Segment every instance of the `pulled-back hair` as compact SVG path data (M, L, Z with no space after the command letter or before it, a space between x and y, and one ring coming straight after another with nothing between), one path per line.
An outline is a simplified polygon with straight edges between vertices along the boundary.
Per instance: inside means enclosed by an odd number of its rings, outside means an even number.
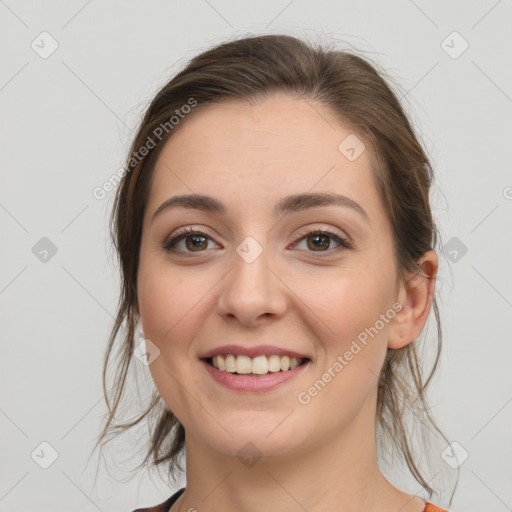
M373 63L355 53L307 43L294 37L283 35L262 35L242 38L220 44L195 57L158 92L146 110L126 161L126 171L118 187L110 221L111 234L119 261L122 287L115 321L108 341L103 368L103 390L109 413L97 444L109 434L117 435L147 418L152 418L151 437L143 464L151 458L154 467L166 463L170 477L174 480L176 471L183 469L179 459L185 445L185 429L172 412L163 403L156 389L144 410L130 422L114 423L114 416L121 400L128 370L132 366L138 315L137 278L143 219L155 164L161 149L176 130L204 106L234 99L255 102L277 92L323 104L358 135L371 150L374 177L392 226L394 241L394 256L398 279L402 281L409 272L418 272L418 262L425 252L438 246L438 234L431 211L429 193L433 178L431 165L396 95ZM430 371L425 371L418 355L417 340L400 349L388 349L379 378L376 417L379 442L398 449L412 474L431 496L434 491L415 457L408 418L442 435L431 417L425 393L439 362L442 337L437 301L434 296L432 306L437 326L437 342L433 351L435 356ZM122 339L114 372L114 384L107 393L107 368L113 353L115 340L121 333ZM151 150L142 152L140 148L147 147L151 140Z

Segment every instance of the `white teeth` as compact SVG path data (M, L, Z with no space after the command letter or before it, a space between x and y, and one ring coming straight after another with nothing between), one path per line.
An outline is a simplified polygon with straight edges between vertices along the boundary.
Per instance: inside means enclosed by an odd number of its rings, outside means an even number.
M281 357L278 355L271 355L268 359L268 370L271 372L279 372L281 369Z
M214 367L220 370L232 373L264 375L270 372L275 372L293 370L299 365L302 360L297 358L286 356L272 355L268 357L263 355L252 358L244 355L237 355L230 354L226 356L219 355L212 358L212 363Z
M250 358L248 358L250 362L250 372L256 374L262 375L268 373L269 369L268 361L266 356L258 356L252 359L252 365Z
M236 372L236 358L232 355L228 355L225 360L225 371L228 372L232 373ZM222 356L216 356L217 358Z
M251 357L240 355L242 356L237 356L236 361L236 369L237 373L242 374L246 374L251 373L252 369Z

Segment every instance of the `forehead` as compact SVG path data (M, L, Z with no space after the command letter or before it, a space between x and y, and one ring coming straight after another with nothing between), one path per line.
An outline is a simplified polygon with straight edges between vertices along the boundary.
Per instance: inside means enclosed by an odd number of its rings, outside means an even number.
M321 153L325 159L336 159L340 154L338 146L342 140L352 132L348 127L344 126L326 106L312 100L300 99L281 94L276 94L268 98L251 103L241 100L230 100L217 104L211 104L193 111L167 143L167 153L176 153L176 148L182 153L194 149L194 155L184 155L189 162L191 158L201 158L215 150L215 157L241 161L257 156L260 163L264 163L267 158L282 161L295 161Z
M216 104L211 104L194 111L186 118L164 146L155 165L150 197L150 211L172 194L198 193L215 196L228 203L245 201L249 198L253 203L266 202L270 199L274 202L281 196L304 192L337 192L357 198L366 204L379 201L373 178L370 149L354 132L337 118L326 106L314 101L277 94L257 102L231 100ZM354 148L352 154L345 151Z

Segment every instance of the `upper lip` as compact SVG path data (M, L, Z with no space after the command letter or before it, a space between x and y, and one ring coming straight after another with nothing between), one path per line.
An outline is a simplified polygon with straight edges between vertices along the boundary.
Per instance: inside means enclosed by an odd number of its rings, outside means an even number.
M206 359L218 355L226 356L230 354L237 355L245 355L252 358L262 355L274 355L294 357L300 359L310 359L309 356L305 355L289 349L268 345L261 345L249 347L238 345L230 344L217 347L209 350L199 355L199 359Z

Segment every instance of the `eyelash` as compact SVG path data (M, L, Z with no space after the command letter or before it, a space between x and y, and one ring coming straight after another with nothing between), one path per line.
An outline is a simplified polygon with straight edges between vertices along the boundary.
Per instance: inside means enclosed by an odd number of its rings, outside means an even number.
M316 229L316 230L307 231L299 235L298 243L311 236L325 235L330 237L336 241L339 245L337 248L326 250L328 251L318 251L319 253L324 254L332 255L332 251L337 252L347 249L352 249L353 247L349 240L334 232L329 230ZM169 253L180 252L173 248L178 242L190 236L201 236L213 240L209 236L201 232L191 228L187 228L166 241L163 246L164 250ZM185 251L186 256L192 256L193 252ZM315 251L306 251L316 255L313 257L324 257L322 256L317 256ZM206 251L197 251L201 253Z

